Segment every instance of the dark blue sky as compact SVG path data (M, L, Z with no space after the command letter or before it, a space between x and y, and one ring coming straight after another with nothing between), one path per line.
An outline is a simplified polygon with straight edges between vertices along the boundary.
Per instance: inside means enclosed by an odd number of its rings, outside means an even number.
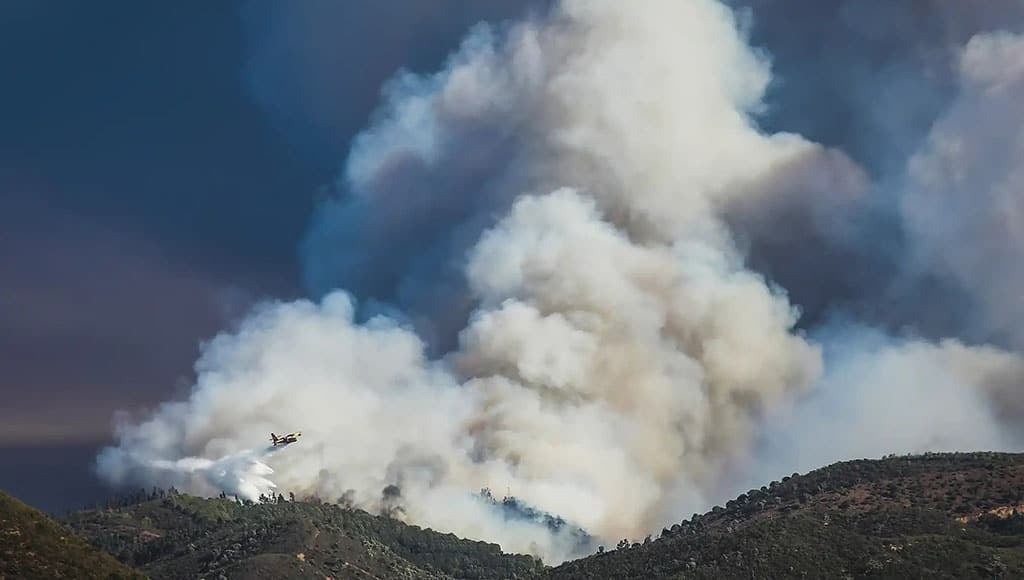
M206 2L143 3L134 1L74 2L6 0L0 6L0 282L0 486L50 510L75 505L99 491L86 481L93 448L107 440L116 410L138 411L187 389L200 342L230 324L255 300L303 295L297 249L320 188L334 179L351 136L364 125L376 102L380 84L402 66L422 71L436 68L473 22L518 13L517 1L482 3L454 0L412 5L407 2Z
M315 165L294 154L247 96L241 73L245 43L237 7L225 3L163 4L128 2L85 3L24 1L4 4L0 25L0 65L5 89L0 98L0 224L4 237L0 256L3 279L0 297L1 389L14 394L0 412L0 442L95 440L109 430L111 412L122 404L128 408L163 398L189 370L199 339L217 330L246 300L262 296L288 296L298 293L294 245L303 230L315 185L329 176L330 168Z

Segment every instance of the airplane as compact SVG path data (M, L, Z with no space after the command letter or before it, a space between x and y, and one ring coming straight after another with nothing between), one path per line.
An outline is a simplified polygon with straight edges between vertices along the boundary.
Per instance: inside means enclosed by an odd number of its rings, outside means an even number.
M289 444L297 442L298 438L301 436L301 432L293 432L281 436L271 433L271 440L274 447L281 446L285 446Z

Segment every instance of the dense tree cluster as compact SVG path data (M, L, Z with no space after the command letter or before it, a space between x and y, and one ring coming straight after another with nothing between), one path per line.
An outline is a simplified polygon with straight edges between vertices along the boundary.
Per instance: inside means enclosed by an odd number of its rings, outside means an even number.
M749 491L703 515L696 515L662 530L660 539L647 543L620 541L616 549L555 568L551 575L565 578L686 576L691 577L836 577L851 576L916 577L976 576L1017 577L1024 575L1024 514L1017 509L1024 501L1024 455L989 453L962 453L889 456L884 459L842 462L804 475L794 474Z
M561 517L535 508L527 504L515 496L508 495L498 501L489 488L482 488L479 493L479 498L499 512L506 521L517 521L534 523L547 529L552 534L565 534L574 544L576 552L582 555L592 552L596 549L595 540L587 531L578 526L574 526Z
M216 577L220 574L249 577L247 565L269 566L271 577L288 577L309 573L335 577L351 566L378 577L449 576L464 578L503 578L535 576L543 567L535 558L503 554L497 545L461 539L358 510L327 503L313 497L298 501L287 501L283 494L262 496L255 502L224 496L206 499L168 491L162 495L158 492L149 500L118 503L119 507L83 511L67 516L71 526L94 544L155 578L174 577Z

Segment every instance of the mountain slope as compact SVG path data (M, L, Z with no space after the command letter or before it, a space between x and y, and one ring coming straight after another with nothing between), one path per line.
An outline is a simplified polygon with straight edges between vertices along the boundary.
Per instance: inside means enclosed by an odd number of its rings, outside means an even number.
M547 569L531 557L502 554L497 545L464 540L358 510L314 502L276 502L246 506L227 499L204 499L173 493L149 499L143 494L116 509L90 510L68 516L70 525L93 543L155 578L534 578L730 578L735 577L1024 578L1024 454L973 453L941 454L843 462L767 485L663 531L661 538L616 549Z
M441 578L519 578L533 576L542 569L539 562L530 557L503 554L497 545L461 539L355 509L316 502L279 502L243 505L229 499L204 499L170 492L165 497L142 501L114 509L83 511L69 516L68 521L78 533L154 578Z
M40 512L7 494L0 492L0 579L53 578L88 579L143 578L141 574L134 572L109 555L91 546L62 525Z
M957 577L1024 577L1024 454L975 453L971 454L941 454L843 462L753 490L703 516L697 516L663 531L662 538L570 562L549 571L551 578L772 577L876 577L880 578Z

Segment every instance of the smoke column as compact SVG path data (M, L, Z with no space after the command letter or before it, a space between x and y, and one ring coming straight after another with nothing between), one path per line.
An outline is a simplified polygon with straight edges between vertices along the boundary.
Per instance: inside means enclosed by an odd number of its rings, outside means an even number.
M913 158L898 188L878 183L848 155L791 133L766 133L757 123L772 76L769 56L749 46L736 13L714 0L622 2L564 0L549 11L505 26L476 26L440 72L430 76L399 75L390 82L374 122L354 141L334 198L320 208L303 247L309 283L319 299L262 305L235 330L210 340L196 366L198 379L188 400L165 403L144 421L119 424L117 444L98 457L99 472L114 484L174 482L199 493L275 486L391 513L399 489L403 517L419 524L500 543L505 550L534 553L552 564L577 554L573 538L526 521L508 520L475 494L480 488L505 489L536 509L556 514L607 542L644 535L729 496L747 482L853 455L968 447L1006 448L1018 444L1023 368L1013 333L993 324L1019 312L1020 281L1011 273L980 282L982 258L1018 259L1022 216L997 212L1020 201L1020 147L996 159L984 154L989 133L969 120L1023 103L1018 37L1009 33L975 36L958 56L963 89ZM907 226L906 262L916 271L949 280L984 305L982 326L1009 337L990 346L973 346L956 336L940 342L899 335L839 315L805 332L785 289L748 265L746 257L768 233L785 234L795 211L822 236L856 246L862 233L850 225L875 206L881 191L900 200L891 216ZM984 211L928 216L935 194L957 200L978 185L985 185ZM303 440L267 458L245 451L271 431L302 429ZM1010 143L1022 136L1019 113L999 129ZM955 238L970 248L950 255L942 249ZM996 237L963 240L961 230ZM930 182L949 169L960 179ZM793 257L808 249L786 242Z

